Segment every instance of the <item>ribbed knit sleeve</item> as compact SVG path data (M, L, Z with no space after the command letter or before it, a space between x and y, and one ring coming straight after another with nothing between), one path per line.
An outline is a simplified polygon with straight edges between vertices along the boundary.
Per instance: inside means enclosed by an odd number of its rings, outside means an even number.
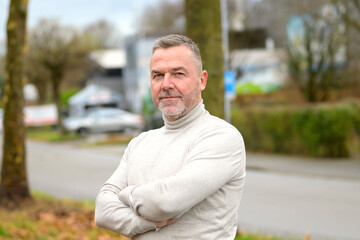
M118 196L120 192L126 185L126 169L128 153L130 147L128 147L117 169L107 182L104 184L99 193L96 200L95 217L95 222L97 226L111 230L130 238L141 233L156 229L154 222L149 221L140 216L135 214L133 210L127 205L124 202L120 201Z

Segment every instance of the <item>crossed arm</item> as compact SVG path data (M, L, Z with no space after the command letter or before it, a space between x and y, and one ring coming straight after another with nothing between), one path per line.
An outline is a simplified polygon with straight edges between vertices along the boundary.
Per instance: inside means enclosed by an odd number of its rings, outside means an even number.
M95 222L97 226L108 229L115 232L119 233L125 236L130 238L138 234L146 232L152 230L156 229L154 222L146 220L142 217L134 213L126 204L119 200L118 196L121 190L117 187L113 185L109 184L104 184L100 191L96 200L95 217Z
M129 237L142 233L153 230L171 223L194 206L218 190L233 178L240 174L243 152L243 143L238 142L242 139L235 139L231 138L226 134L221 134L216 136L218 140L215 148L208 135L203 137L205 138L197 143L193 148L184 167L176 174L156 181L141 185L126 186L124 185L117 187L106 183L101 190L97 199L95 215L95 220L98 226L104 227ZM127 182L122 179L125 176L126 162L122 161L118 168L113 175L119 176L118 182Z

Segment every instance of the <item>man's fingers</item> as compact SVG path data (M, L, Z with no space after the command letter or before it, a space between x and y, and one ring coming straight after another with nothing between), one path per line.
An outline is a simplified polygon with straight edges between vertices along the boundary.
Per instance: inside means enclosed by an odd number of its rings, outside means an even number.
M178 219L176 218L171 218L173 219L168 219L166 222L168 223L165 225L168 225L176 221Z
M167 225L168 224L167 221L169 220L164 220L166 221L156 221L155 224L157 228L160 228Z
M170 224L176 221L178 219L176 218L171 218L173 219L169 219L164 221L156 221L155 224L157 228L160 228Z

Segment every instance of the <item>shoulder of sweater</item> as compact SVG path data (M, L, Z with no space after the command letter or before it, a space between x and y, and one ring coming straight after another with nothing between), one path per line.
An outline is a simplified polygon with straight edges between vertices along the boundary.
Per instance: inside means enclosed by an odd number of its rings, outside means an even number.
M205 124L212 129L222 129L225 131L227 130L231 132L238 133L239 133L238 129L233 126L233 125L222 119L216 116L210 115L212 114L207 114L208 121L208 124Z
M193 128L192 135L193 136L190 145L196 147L199 143L202 149L206 146L209 147L215 151L221 151L219 152L228 151L232 151L233 149L244 148L244 141L242 136L238 130L235 127L224 120L215 116L213 116L207 113L205 117L200 121L198 121L196 126Z
M202 121L197 121L196 126L193 127L192 135L194 142L202 141L204 139L215 139L214 142L222 141L229 142L236 144L243 141L242 135L240 133L235 127L224 120L215 116L213 116L208 113L200 120Z
M146 138L150 136L153 136L161 132L165 128L163 125L163 127L156 129L152 129L142 132L137 136L133 138L130 142L130 143L134 142L135 143L141 141L141 140Z

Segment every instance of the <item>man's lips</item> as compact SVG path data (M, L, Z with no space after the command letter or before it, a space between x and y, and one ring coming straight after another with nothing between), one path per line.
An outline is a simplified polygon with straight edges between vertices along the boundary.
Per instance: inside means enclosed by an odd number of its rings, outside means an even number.
M173 100L178 98L182 98L179 96L167 96L165 97L159 97L159 100Z

